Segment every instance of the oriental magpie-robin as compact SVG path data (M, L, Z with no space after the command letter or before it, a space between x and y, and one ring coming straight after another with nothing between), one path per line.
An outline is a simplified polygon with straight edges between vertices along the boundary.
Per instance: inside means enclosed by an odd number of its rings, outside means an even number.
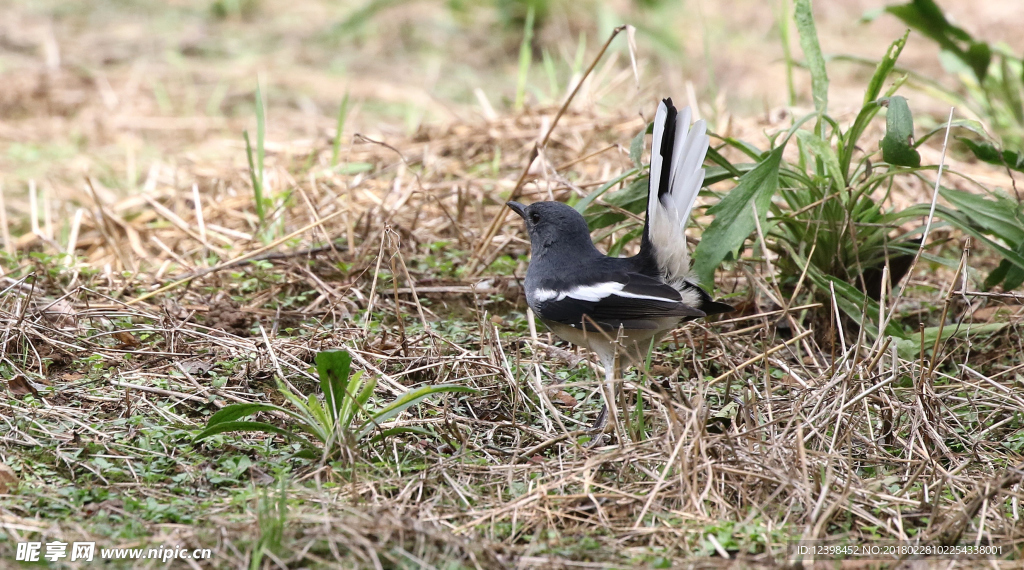
M527 302L535 314L560 338L596 352L606 370L606 387L609 391L622 364L639 361L651 345L684 321L732 310L730 306L713 300L692 275L684 230L705 176L703 164L709 145L705 121L692 124L689 107L677 112L670 99L663 100L655 114L647 212L639 253L627 258L606 257L593 245L587 223L579 212L564 203L548 201L525 205L509 201L507 205L524 219L531 241L531 259L525 281ZM607 405L594 425L603 427Z

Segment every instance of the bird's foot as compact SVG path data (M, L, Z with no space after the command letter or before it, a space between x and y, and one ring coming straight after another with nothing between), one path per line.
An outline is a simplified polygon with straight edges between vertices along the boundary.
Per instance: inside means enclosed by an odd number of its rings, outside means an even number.
M611 425L608 421L609 410L607 406L603 406L592 426L585 432L593 437L586 447L591 449L602 446L608 438L608 432Z
M587 433L592 434L602 433L606 430L608 423L607 421L608 417L608 409L607 405L603 405L601 410L598 415L593 424L587 431Z

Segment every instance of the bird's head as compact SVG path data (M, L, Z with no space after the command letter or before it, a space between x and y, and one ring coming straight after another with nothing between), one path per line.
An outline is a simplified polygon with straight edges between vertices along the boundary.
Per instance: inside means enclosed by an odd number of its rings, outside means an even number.
M506 205L524 219L529 234L534 255L556 244L560 247L576 249L581 253L594 249L586 221L578 211L564 203L552 201L537 202L527 206L510 200Z

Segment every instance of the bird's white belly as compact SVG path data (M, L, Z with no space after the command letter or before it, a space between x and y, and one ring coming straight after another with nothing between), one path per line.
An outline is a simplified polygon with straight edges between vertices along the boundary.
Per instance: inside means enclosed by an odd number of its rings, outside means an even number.
M657 342L667 333L676 327L681 319L677 317L665 317L655 321L657 328L597 332L587 331L559 322L543 320L555 335L564 340L578 346L588 348L598 354L603 363L611 362L616 353L631 362L639 361L646 355L652 339Z

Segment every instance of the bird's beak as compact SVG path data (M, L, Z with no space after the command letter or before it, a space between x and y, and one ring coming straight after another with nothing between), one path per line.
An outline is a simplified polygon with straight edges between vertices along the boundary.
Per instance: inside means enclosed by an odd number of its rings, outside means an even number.
M525 212L525 206L520 203L514 201L510 201L506 203L509 208L522 218L525 220L526 219Z

